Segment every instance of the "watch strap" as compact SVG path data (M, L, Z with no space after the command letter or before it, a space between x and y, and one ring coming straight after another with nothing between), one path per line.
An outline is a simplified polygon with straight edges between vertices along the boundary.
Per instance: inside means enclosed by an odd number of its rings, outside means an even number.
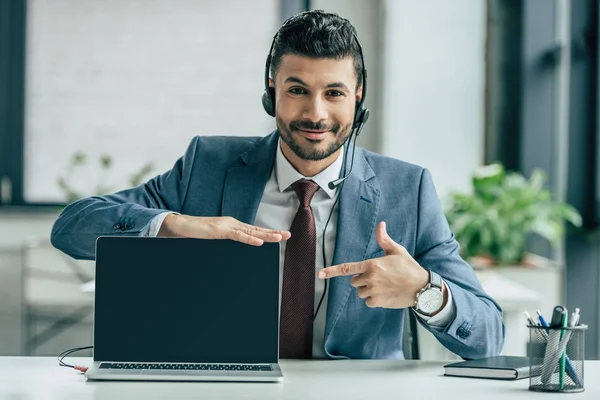
M417 303L418 298L422 293L431 288L437 289L442 292L443 285L443 281L440 275L428 269L429 277L429 282L418 292L415 300L415 304L412 308L416 313L426 316L430 316L431 314L424 312L418 308L418 301Z
M430 270L429 269L430 278L430 282L431 286L435 287L441 290L443 286L443 281L440 275Z

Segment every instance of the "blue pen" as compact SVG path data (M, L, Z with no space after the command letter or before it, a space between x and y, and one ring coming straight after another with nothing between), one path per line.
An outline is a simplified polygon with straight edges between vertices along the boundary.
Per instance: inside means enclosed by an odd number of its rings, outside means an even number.
M549 327L549 325L539 310L537 310L538 318L540 322L540 325L547 328L548 327ZM547 334L548 332L550 330L546 329Z
M582 386L581 382L578 377L574 368L569 358L567 356L566 359L566 372L577 386ZM546 328L550 326L549 325L539 310L537 310L538 317L541 326ZM546 332L548 331L547 329Z

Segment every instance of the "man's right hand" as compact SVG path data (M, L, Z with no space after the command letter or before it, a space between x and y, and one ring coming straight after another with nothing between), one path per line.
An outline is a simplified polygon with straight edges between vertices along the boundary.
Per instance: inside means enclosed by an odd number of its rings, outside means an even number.
M268 229L243 223L232 217L198 217L174 214L170 214L165 217L157 236L178 237L185 237L207 239L229 239L252 245L259 246L266 242L278 242L282 240L288 240L291 236L290 231L281 231Z

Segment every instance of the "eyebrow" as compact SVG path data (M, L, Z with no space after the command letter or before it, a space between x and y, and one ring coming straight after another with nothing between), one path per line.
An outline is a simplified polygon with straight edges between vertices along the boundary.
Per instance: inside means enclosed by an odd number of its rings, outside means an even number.
M310 86L299 78L293 76L289 76L284 82L285 83L291 82L293 83L297 83L301 85L306 86ZM341 82L334 82L327 85L326 88L340 88L349 91L348 87L343 83Z

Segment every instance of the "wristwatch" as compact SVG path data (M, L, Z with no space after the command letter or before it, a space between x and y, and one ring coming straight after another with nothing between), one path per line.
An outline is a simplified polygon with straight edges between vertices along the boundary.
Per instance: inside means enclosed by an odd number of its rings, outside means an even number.
M413 308L417 313L427 316L430 316L439 310L443 304L443 294L442 290L443 282L441 276L434 272L429 270L429 281L417 294L415 300L415 304Z

